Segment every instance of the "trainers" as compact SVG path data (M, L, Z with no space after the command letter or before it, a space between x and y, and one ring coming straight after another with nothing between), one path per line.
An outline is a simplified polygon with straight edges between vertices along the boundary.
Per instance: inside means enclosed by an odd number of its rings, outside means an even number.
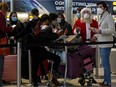
M107 84L103 82L99 83L100 87L101 86L111 87L111 84Z

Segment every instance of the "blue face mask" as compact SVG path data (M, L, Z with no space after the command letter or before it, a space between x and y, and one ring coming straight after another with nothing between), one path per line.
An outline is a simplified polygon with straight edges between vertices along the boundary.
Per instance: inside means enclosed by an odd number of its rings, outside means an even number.
M79 18L81 17L81 14L80 13L76 13L76 17Z
M17 17L12 17L11 20L15 22L18 20Z
M61 23L61 18L57 18L57 22L60 23Z

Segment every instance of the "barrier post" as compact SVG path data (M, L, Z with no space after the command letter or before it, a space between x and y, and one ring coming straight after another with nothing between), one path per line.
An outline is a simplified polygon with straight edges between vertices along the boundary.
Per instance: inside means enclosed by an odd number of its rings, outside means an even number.
M21 87L21 42L18 41L17 46L17 87Z
M65 51L66 55L65 53L66 57L65 55L66 59L65 57L66 61L65 70L64 82L64 86L66 87L66 83L67 75L67 52L68 54L67 50L67 46L65 46L65 49L66 53ZM64 43L66 43L66 37L64 40Z
M96 51L96 75L97 79L99 75L99 60L100 62L99 55L99 46L97 44Z
M32 85L32 77L31 72L32 74L31 68L32 70L31 63L31 53L29 49L28 51L29 63L29 85Z

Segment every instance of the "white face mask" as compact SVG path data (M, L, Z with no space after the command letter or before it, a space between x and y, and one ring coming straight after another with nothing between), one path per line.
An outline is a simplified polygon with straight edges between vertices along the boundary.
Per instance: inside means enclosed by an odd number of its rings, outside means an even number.
M91 16L87 13L86 13L82 16L86 19L87 19Z
M100 15L104 12L103 11L101 8L97 8L97 14Z

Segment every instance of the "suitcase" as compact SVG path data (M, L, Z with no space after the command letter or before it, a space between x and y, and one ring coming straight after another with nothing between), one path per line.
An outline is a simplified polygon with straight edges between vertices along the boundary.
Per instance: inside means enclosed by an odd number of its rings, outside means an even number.
M89 46L83 45L85 46L79 46L76 51L77 52L69 53L67 55L67 62L68 66L67 67L67 77L71 79L73 79L79 77L83 74L87 72L93 68L94 67L95 57L95 48L93 48ZM59 72L63 74L64 70L65 67L62 65L60 65L59 70Z
M16 81L17 80L16 77L17 77L16 74L17 69L16 71L17 63L16 65L17 59L17 55L7 55L6 57L5 55L4 62L4 69L3 76L2 80L10 82Z

